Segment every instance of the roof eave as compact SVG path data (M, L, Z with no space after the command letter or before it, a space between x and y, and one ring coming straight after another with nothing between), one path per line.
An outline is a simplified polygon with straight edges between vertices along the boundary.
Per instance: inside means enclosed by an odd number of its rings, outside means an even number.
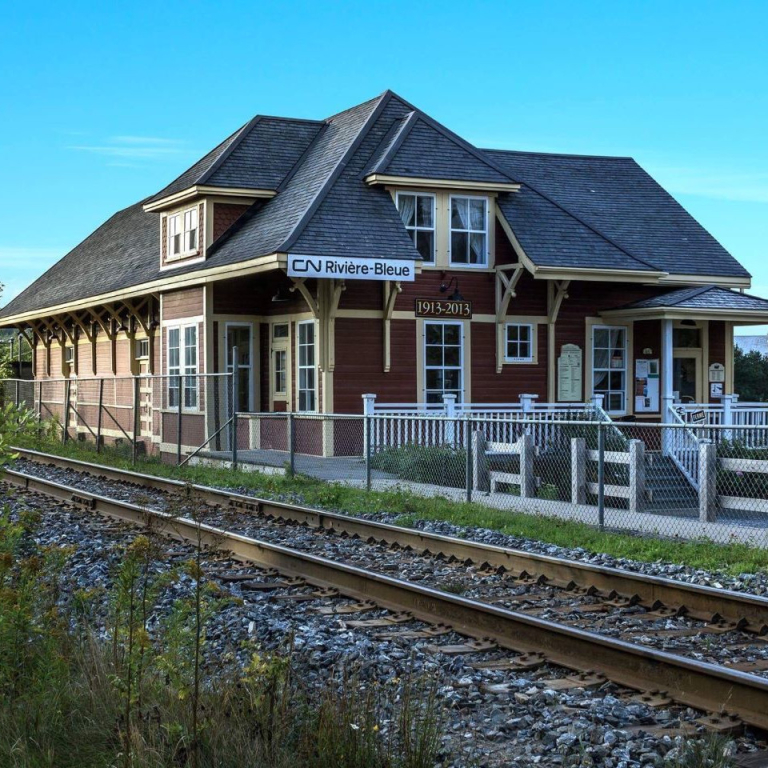
M175 290L251 274L285 268L287 263L287 257L285 253L276 252L237 263L208 268L203 268L179 275L174 275L168 270L158 279L103 294L93 295L58 305L46 306L0 318L0 327L10 327L46 316L90 307L118 300L131 298L160 290Z
M273 197L278 193L273 189L264 189L214 186L208 185L193 185L174 194L148 202L143 206L144 212L157 212L168 209L203 196L210 195L229 197L252 202L258 199L268 199Z
M422 177L411 177L372 173L365 176L365 182L370 186L382 185L386 186L423 187L442 189L455 189L482 192L517 192L521 185L517 183L471 181L452 179L442 179Z
M560 280L564 279L588 281L648 283L657 284L667 273L658 271L644 270L565 267L541 265L534 265L534 279L541 279Z
M660 320L703 319L711 319L727 321L745 325L768 323L768 310L743 310L707 308L661 307L652 307L648 308L634 309L629 308L623 309L606 310L598 313L601 317L608 319Z
M718 285L728 287L742 287L747 288L751 287L751 276L729 276L707 275L694 275L670 273L660 281L666 285L694 286L695 285Z

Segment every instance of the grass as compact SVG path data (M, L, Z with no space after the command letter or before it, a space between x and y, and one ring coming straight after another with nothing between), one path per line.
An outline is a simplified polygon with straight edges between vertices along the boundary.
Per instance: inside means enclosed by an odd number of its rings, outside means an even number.
M208 672L193 664L196 649L206 648L206 628L216 606L231 599L206 577L197 543L195 558L159 576L155 565L165 550L153 531L137 537L121 553L105 595L82 594L66 601L67 560L75 550L39 546L35 534L46 521L34 513L13 514L0 509L0 765L18 768L288 768L432 768L437 760L442 735L443 713L434 680L405 676L380 686L357 678L354 668L345 667L308 687L291 653L265 654L252 644L244 645L250 661L242 668L231 662L220 673ZM87 610L97 598L110 606L104 627ZM158 598L169 587L175 599L170 612Z
M303 476L290 477L199 466L178 468L151 457L143 458L134 468L123 450L106 449L99 455L85 444L72 442L65 444L47 441L43 443L27 443L27 447L78 459L97 462L204 485L244 490L251 494L267 498L291 499L309 506L353 515L387 513L395 515L399 524L410 527L417 520L448 521L457 525L483 527L564 547L579 547L588 551L647 562L662 561L733 574L752 573L768 569L768 550L740 543L721 544L706 540L686 541L603 531L585 524L525 513L488 507L478 502L469 504L438 497L422 497L405 490L367 491L335 483L330 483Z

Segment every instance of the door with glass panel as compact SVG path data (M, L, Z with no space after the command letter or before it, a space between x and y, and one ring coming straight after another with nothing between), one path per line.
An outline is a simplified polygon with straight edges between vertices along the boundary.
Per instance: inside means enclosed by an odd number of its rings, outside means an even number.
M464 397L463 356L463 324L456 322L440 322L424 321L424 399L426 403L443 403L445 394L452 394L456 396L456 402L462 402Z
M594 394L603 394L603 408L609 413L621 414L627 412L627 328L622 326L594 326L593 331L592 390Z
M701 351L693 349L675 349L673 359L673 391L676 402L685 403L694 403L701 402Z
M241 412L247 412L251 411L252 381L251 336L251 325L227 325L226 335L227 373L234 373L237 381L237 394L236 411ZM234 360L236 350L237 361Z

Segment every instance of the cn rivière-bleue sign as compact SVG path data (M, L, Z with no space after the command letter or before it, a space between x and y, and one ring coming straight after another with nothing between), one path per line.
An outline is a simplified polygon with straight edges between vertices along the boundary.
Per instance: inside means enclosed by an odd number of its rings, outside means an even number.
M415 279L415 262L399 259L349 257L343 258L308 255L289 254L287 274L292 277L307 278L324 278L393 281L403 281L410 282Z

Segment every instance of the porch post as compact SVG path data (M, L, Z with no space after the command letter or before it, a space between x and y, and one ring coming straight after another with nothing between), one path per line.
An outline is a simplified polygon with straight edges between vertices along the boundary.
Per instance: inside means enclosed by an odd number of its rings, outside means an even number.
M673 423L672 409L674 401L673 386L673 321L669 319L662 319L661 324L661 406L661 423ZM671 442L673 435L666 429L663 438L663 455L669 455L672 449Z

